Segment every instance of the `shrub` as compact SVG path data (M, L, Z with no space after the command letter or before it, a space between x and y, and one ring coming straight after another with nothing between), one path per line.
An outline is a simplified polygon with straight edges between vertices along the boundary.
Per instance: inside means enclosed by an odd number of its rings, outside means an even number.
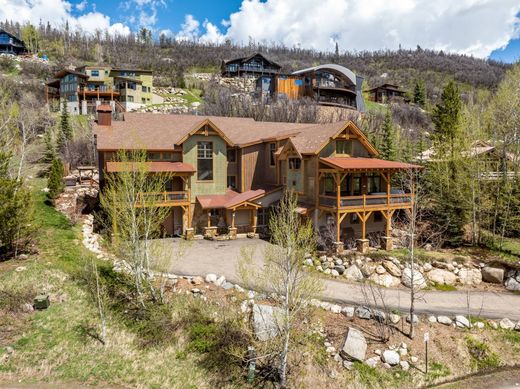
M473 368L477 370L484 370L493 369L501 366L501 362L499 357L496 353L492 352L487 344L479 341L471 337L467 337L466 342L471 358L471 363Z
M48 183L47 185L49 190L48 195L49 199L54 200L59 196L59 194L63 192L64 184L63 182L64 170L63 164L59 158L55 158L52 163L48 179Z

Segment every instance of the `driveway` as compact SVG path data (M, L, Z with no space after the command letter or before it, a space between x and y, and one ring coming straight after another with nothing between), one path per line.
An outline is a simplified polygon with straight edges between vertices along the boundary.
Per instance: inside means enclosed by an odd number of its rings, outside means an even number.
M224 275L226 279L234 283L243 284L237 272L237 265L241 257L241 248L250 247L254 249L254 263L258 266L262 266L263 250L270 243L257 239L239 239L232 241L219 241L198 240L190 242L181 258L172 258L169 270L175 274L184 275L197 275L204 276L209 273ZM513 320L520 320L520 295L509 293L466 291L443 292L439 291L421 291L415 303L416 312L426 314L443 314L450 315L471 313L471 315L497 319L507 317ZM324 279L325 289L319 298L333 302L348 304L367 304L362 284ZM405 313L410 301L408 289L401 289L381 288L386 306L391 309L398 309ZM179 244L178 240L167 239L154 242L165 253L172 253Z

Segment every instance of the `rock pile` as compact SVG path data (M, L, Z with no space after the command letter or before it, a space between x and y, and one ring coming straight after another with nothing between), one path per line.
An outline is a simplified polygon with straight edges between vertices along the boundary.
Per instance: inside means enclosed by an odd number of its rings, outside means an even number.
M386 287L395 287L401 284L409 288L412 284L412 272L408 265L392 256L376 259L358 254L338 254L334 255L322 255L316 258L306 255L303 261L303 266L312 267L318 271L333 277L342 277L351 281L362 281L366 279L378 285ZM427 263L415 266L413 274L413 284L415 288L420 289L424 288L431 284L452 286L457 284L471 286L477 286L483 282L502 284L509 290L520 290L520 270L514 270L506 271L503 267L491 266L482 263L476 266L468 262L464 264L453 261L448 262L435 261Z

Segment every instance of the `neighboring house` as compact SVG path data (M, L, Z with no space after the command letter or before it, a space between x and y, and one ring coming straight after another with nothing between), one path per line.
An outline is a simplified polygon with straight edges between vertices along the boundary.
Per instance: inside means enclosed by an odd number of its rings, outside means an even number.
M19 39L14 35L0 28L0 53L5 54L11 54L16 55L23 54L27 52L27 50L23 41Z
M114 111L122 112L139 108L152 103L152 94L153 76L152 71L132 69L116 69L109 66L84 66L77 68L70 68L62 70L55 74L54 79L46 84L46 95L47 101L59 99L67 101L69 112L73 114L95 114L97 106L104 103L111 105Z
M514 154L507 152L504 155L502 150L487 142L478 140L473 143L469 149L461 155L478 161L478 169L476 169L476 173L480 179L492 181L504 177L504 173L509 178L515 178L515 165L517 165L520 158L515 158ZM416 162L429 163L434 163L439 160L435 154L435 150L433 147L424 151L416 157Z
M263 75L274 75L280 72L281 66L265 57L259 52L248 57L238 58L226 61L222 61L221 68L221 75L224 77L243 77L241 76L257 77Z
M401 99L406 101L405 91L401 90L399 86L394 84L385 83L381 85L374 88L368 90L367 92L369 95L369 100L375 102L384 104L388 103L394 99Z
M362 91L363 78L355 75L352 71L343 66L335 64L326 64L296 71L291 74L262 75L257 80L257 94L263 97L267 96L280 97L282 96L290 100L309 98L317 102L319 105L353 109L364 113L365 107Z
M336 242L354 242L355 238L363 251L368 250L368 234L382 235L385 247L391 248L391 220L395 211L410 208L412 195L391 187L392 175L404 169L415 169L419 166L377 159L378 152L354 123L349 121L326 124L306 124L259 122L249 118L215 117L134 113L124 113L124 121L112 121L109 111L99 112L98 121L93 124L99 158L100 182L103 187L105 174L115 174L126 166L114 160L118 150L144 149L148 151L150 172L168 172L174 176L161 195L151 194L154 205L171 207L171 214L163 224L167 234L184 234L188 237L198 234L213 236L224 233L234 238L240 233L255 233L266 229L271 208L277 204L284 189L294 190L298 194L299 204L298 212L312 220L317 230L330 232ZM337 243L340 250L344 243Z

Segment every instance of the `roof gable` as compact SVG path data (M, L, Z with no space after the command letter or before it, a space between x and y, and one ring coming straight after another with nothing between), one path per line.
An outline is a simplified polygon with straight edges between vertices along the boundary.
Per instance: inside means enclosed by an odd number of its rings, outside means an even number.
M190 131L178 141L175 144L180 145L186 141L190 136L197 135L201 135L205 136L216 135L221 137L229 146L234 146L233 142L226 136L224 132L220 129L209 119L205 119L200 123L194 126L192 130Z

